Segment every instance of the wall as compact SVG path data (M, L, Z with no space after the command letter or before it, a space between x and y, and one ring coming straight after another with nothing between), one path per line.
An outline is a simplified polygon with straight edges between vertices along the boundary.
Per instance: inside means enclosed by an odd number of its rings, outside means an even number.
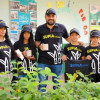
M79 30L81 34L80 42L81 41L83 41L85 43L89 43L89 8L90 4L92 4L96 5L100 4L100 0L42 0L37 0L37 20L38 18L37 22L37 25L43 24L45 21L45 19L44 18L46 9L48 9L50 7L55 9L57 13L57 22L60 23L64 24L66 27L69 33L70 29L75 28L79 29ZM66 42L63 38L63 43L67 43ZM64 6L62 6L62 1L63 1ZM84 21L84 17L86 18Z
M48 9L48 5L55 9L57 13L57 22L60 23L64 24L66 27L69 33L70 29L74 28L74 27L79 29L81 33L81 38L80 40L86 43L88 43L89 42L89 5L91 4L95 5L99 5L100 4L100 0L42 0L37 0L37 26L38 26L44 23L45 21L45 19L44 18L46 9ZM0 0L0 19L2 19L6 22L9 27L10 27L10 18L9 15L10 15L9 10L10 10L9 7L9 0ZM80 15L79 12L80 9L83 9L83 13L85 17L86 17L86 19L83 23L82 21L82 17L81 16L82 12ZM57 8L56 4L57 2L61 3L63 1L64 5L64 7L60 7ZM85 31L88 31L88 34L86 35L84 35L84 31L83 27L85 25L87 25L88 27ZM63 39L63 43L66 43L65 39L64 41ZM10 34L10 28L9 29L9 36ZM57 5L59 6L59 4Z
M8 31L9 29L9 36L10 34L10 19L9 15L10 17L9 10L9 0L0 0L0 19L4 20L9 27Z

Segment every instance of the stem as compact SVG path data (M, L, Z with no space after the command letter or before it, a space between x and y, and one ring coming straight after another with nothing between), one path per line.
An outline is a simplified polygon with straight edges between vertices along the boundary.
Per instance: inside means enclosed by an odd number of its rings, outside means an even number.
M18 99L18 95L19 85L19 70L18 65L19 65L17 61L17 75L18 79L17 86L18 84L17 93L17 97Z

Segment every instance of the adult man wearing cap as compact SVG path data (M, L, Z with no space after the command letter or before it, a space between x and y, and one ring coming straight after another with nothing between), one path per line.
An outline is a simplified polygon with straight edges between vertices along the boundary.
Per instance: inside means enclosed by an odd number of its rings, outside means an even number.
M90 39L91 41L90 45L86 47L85 52L86 59L91 60L91 64L93 75L92 76L93 80L92 81L96 82L100 82L100 47L99 43L100 39L100 31L98 30L92 30L90 33Z
M42 25L39 26L36 31L35 38L36 47L37 47L39 52L38 67L44 69L46 68L44 67L46 67L50 68L52 72L56 74L57 76L61 76L63 67L61 58L62 54L62 37L66 39L67 41L71 41L70 40L68 37L68 33L64 25L56 23L56 17L57 19L56 13L54 9L51 8L47 10L45 14L46 23ZM41 74L39 74L40 82L48 79L48 78L47 76L45 80ZM43 92L45 92L45 89L41 89L42 87L46 87L46 85L39 85L39 90ZM53 77L53 82L57 83L56 78L57 77ZM57 88L54 85L53 89Z

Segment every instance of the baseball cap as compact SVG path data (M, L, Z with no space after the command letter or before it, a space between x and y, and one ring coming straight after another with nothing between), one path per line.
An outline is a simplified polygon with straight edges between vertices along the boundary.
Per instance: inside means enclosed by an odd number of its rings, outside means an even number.
M32 29L30 25L25 24L25 25L22 26L22 28L21 32L26 32L24 31L31 32L32 32Z
M76 34L80 35L79 32L79 30L75 28L74 28L70 30L70 35L73 33L78 33Z
M4 21L2 20L0 20L0 28L3 27L9 28L8 27Z
M100 37L100 31L98 30L92 30L90 33L90 37L94 37L95 36Z
M46 15L52 14L56 15L56 13L54 9L51 8L47 9L47 10L45 14Z

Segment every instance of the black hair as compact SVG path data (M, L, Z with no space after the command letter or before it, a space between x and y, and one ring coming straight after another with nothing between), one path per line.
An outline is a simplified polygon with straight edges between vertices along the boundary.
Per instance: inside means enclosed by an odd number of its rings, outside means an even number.
M33 35L32 32L32 31L28 33L30 33L30 37L28 41L29 47L30 45L30 47L32 51L35 44L33 39ZM20 46L24 49L24 32L21 32L19 39Z
M12 48L12 44L9 38L8 31L6 27L6 31L5 38L7 40L5 40L8 45Z
M5 42L10 46L11 50L11 57L12 61L14 59L16 59L16 54L14 52L14 48L9 38L8 31L7 27L6 29L5 40Z

